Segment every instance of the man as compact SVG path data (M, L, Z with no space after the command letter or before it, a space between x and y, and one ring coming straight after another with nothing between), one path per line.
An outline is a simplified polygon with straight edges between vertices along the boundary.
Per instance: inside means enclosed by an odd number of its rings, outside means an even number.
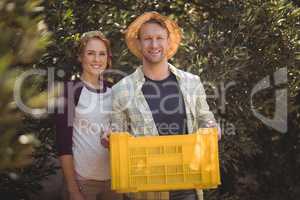
M184 134L193 133L201 127L212 127L216 125L214 117L208 106L204 89L198 76L182 71L167 62L176 52L181 40L181 33L180 29L175 22L170 19L155 12L147 12L140 16L133 22L129 26L126 33L126 42L130 51L142 61L142 66L136 69L136 71L123 79L113 87L113 112L112 117L113 127L113 131L126 131L136 136L145 135L157 135ZM169 194L166 192L140 193L128 195L130 199L151 199L194 200L203 198L202 190L183 190L181 191L173 191Z

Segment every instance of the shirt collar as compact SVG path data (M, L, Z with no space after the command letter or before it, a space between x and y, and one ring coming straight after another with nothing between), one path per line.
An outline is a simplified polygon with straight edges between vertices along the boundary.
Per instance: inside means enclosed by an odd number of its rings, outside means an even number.
M145 78L144 76L143 69L142 71L143 66L139 66L136 70L135 74L134 72L134 77L137 82L138 83L144 84L143 83L145 82ZM177 80L180 80L182 78L179 71L176 67L169 63L168 62L168 67L172 74L173 73L175 75Z
M102 81L102 87L101 89L97 89L91 86L91 85L84 81L80 79L80 82L90 91L94 93L105 93L107 89L107 85L106 81Z

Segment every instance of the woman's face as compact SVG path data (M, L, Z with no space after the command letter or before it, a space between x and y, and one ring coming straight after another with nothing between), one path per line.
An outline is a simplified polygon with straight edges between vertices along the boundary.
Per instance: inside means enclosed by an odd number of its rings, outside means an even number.
M106 69L108 60L107 49L104 43L104 42L99 39L95 38L91 38L87 43L84 49L79 58L83 70L83 74L84 74L88 77L98 76Z

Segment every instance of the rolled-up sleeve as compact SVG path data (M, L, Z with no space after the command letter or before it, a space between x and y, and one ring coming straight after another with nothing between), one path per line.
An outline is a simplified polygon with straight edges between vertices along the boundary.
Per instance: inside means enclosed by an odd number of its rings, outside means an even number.
M207 124L212 122L216 123L216 121L214 117L214 115L210 109L206 99L206 96L204 88L201 81L199 77L197 75L196 83L197 81L196 89L195 87L196 103L196 115L198 122L199 128L202 127L206 127Z
M129 119L126 110L127 105L123 102L126 102L126 93L129 92L125 90L127 89L120 86L118 86L112 88L112 112L111 119L112 123L111 124L111 128L113 132L129 132Z

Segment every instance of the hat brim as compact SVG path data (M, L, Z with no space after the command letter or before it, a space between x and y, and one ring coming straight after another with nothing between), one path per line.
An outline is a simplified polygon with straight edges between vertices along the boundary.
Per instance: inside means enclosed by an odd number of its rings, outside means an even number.
M144 58L143 57L142 53L139 47L139 43L138 34L141 27L145 22L151 19L157 19L163 21L168 30L169 34L169 47L166 54L167 59L169 59L176 53L180 43L181 39L181 31L177 24L172 20L167 17L163 16L156 12L147 12L135 19L129 26L126 31L125 38L126 43L128 48L134 55L140 59Z

